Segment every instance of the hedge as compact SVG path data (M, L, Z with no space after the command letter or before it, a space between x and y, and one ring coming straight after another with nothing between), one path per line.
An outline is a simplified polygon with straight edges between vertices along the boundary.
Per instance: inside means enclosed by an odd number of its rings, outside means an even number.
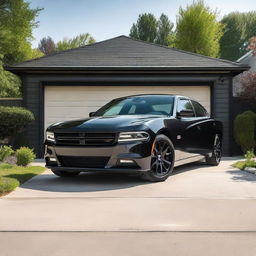
M22 131L25 126L26 126L34 120L34 116L33 113L26 109L21 107L8 107L0 106L0 139L6 139L4 138L10 137L17 134L17 133Z

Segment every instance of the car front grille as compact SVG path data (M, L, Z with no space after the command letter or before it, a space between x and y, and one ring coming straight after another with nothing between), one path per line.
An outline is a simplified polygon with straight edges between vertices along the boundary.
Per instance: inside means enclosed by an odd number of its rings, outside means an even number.
M58 145L71 146L69 145L80 146L104 146L113 145L116 141L116 134L114 133L55 133L56 144Z
M78 156L80 157L72 156L59 156L58 158L60 162L63 167L72 167L91 168L104 168L107 164L110 158L111 157L96 157L92 156L88 157L84 157Z

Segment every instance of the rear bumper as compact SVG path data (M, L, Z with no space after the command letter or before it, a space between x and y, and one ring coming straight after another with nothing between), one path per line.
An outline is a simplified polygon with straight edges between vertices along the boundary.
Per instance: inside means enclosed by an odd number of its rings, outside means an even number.
M57 146L53 144L45 143L45 155L46 167L53 170L77 172L94 172L92 171L123 172L127 173L148 171L150 169L151 157L151 151L152 143L148 142L144 143L140 142L134 142L132 143L120 143L113 146L103 147L85 147ZM119 160L130 160L131 163L123 163ZM73 161L68 162L69 158ZM83 162L85 158L87 162Z

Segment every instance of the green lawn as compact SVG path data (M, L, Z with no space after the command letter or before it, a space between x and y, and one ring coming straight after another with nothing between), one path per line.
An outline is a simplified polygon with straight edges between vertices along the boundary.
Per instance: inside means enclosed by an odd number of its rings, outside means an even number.
M27 166L29 167L13 166L5 163L1 163L0 166L0 196L2 196L12 191L17 187L26 181L37 175L41 173L45 170L45 168L40 166Z

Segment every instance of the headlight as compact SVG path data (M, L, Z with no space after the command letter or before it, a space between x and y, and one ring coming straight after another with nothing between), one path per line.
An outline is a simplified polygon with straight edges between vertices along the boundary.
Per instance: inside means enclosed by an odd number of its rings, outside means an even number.
M55 140L54 133L52 132L47 131L46 134L46 140L50 141L55 142Z
M118 141L120 142L127 141L145 141L149 140L150 136L147 132L121 132L119 135Z

